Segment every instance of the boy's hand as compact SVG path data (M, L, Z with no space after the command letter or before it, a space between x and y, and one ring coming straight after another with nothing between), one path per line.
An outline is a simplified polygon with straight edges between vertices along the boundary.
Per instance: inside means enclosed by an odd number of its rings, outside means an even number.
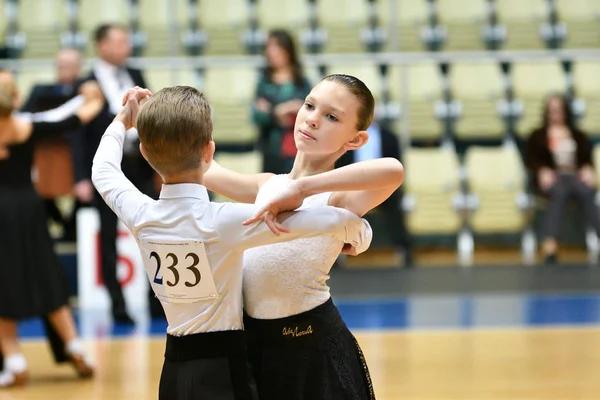
M293 182L277 196L268 203L259 209L255 215L243 222L243 225L249 225L257 222L263 220L274 234L278 236L282 233L287 233L290 231L276 220L277 214L288 211L293 211L302 205L305 196L294 182Z
M136 127L136 119L140 109L140 105L143 104L144 100L151 96L151 92L147 89L143 89L139 87L134 88L129 90L124 97L123 102L124 107L121 111L115 118L115 120L122 122L127 130Z
M0 160L3 160L8 158L10 154L8 148L1 145L0 146Z

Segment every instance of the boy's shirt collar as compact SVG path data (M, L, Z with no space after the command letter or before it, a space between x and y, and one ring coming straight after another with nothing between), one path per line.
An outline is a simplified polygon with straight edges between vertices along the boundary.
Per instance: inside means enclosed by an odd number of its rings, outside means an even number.
M163 184L161 190L159 199L163 200L166 199L189 198L195 198L206 202L210 202L207 189L203 185L191 183L182 183L180 184Z

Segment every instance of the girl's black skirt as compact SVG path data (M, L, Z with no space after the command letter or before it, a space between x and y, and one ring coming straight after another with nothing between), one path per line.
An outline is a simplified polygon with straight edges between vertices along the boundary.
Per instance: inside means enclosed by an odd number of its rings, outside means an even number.
M159 394L159 400L258 400L256 388L246 357L246 343L243 331L224 331L216 332L202 333L178 337L167 334L165 358L160 381Z
M260 400L375 400L373 388L365 359L357 341L345 324L330 298L326 303L302 314L275 320L258 320L245 315L245 330L248 340L248 354L255 376Z

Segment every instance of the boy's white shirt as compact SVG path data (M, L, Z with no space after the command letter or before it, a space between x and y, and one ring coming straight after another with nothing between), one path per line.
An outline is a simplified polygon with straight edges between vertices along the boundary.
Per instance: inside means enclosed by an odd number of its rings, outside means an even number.
M204 332L242 329L242 271L243 251L249 248L292 240L303 237L332 236L351 244L362 252L370 245L372 234L368 223L347 210L331 207L296 212L283 223L291 232L276 237L263 222L243 227L242 222L253 215L258 209L256 205L210 202L206 188L197 184L163 185L159 200L154 200L140 192L122 173L121 166L125 136L125 126L116 120L107 128L96 153L92 169L92 180L96 188L106 202L132 233L141 251L145 269L153 289L163 304L168 322L167 333L178 336Z

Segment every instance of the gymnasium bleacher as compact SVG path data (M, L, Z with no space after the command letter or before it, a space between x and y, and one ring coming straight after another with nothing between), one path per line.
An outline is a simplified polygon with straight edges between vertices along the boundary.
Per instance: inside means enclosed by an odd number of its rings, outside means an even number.
M263 45L269 28L284 27L292 31L301 44L302 59L309 77L315 82L325 73L342 72L364 79L377 99L377 117L399 135L403 148L406 177L404 206L410 231L417 237L437 235L453 237L458 260L462 265L471 265L480 235L512 235L518 238L516 242L524 263L535 262L537 236L534 225L536 202L529 192L527 175L521 156L522 142L540 122L545 96L555 92L572 94L579 126L595 140L600 139L600 33L600 0L157 0L0 0L1 10L6 19L0 38L15 61L8 63L17 70L22 93L27 93L34 82L52 78L51 59L62 44L76 46L93 58L92 30L102 22L118 22L128 25L134 34L135 64L143 69L152 90L176 84L186 84L202 88L213 105L216 142L223 145L251 147L257 136L249 117ZM260 171L257 153L252 151L242 155L219 154L220 161L247 173ZM589 245L588 252L597 252L597 246ZM596 159L600 161L600 149L596 148Z

